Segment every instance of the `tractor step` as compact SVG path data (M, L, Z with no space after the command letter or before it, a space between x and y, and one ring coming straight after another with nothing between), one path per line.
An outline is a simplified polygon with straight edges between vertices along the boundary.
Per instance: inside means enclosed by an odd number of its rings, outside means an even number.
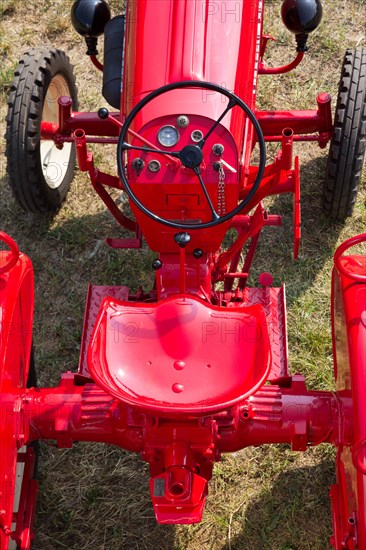
M78 373L83 376L90 377L87 365L87 352L95 322L102 302L106 297L111 297L123 301L128 301L129 289L125 286L101 286L89 285L85 309L83 329L79 361Z
M263 306L266 316L272 356L271 368L268 379L271 381L288 375L288 356L287 333L286 308L285 285L281 287L246 288L243 292L243 297L245 306L249 306L259 304Z

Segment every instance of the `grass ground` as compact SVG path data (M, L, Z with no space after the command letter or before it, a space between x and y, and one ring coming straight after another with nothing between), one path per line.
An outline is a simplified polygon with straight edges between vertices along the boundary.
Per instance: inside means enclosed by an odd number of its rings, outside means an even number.
M34 550L186 549L191 550L322 550L328 548L331 523L328 489L334 478L334 451L323 445L304 454L296 453L281 445L246 450L226 457L216 466L202 523L193 527L156 526L149 498L147 466L137 457L117 449L79 443L71 451L42 446L39 493ZM86 176L78 172L66 203L55 217L40 217L24 213L15 202L8 188L5 170L4 143L2 139L0 154L0 226L17 240L20 246L33 260L36 276L35 346L40 385L56 384L64 369L76 370L85 299L88 281L98 284L126 284L135 289L138 281L149 287L151 256L148 250L117 252L96 244L105 237L119 235L119 229L93 192ZM271 212L284 214L284 227L267 229L262 238L252 277L254 283L262 270L272 271L276 285L286 280L287 288L289 345L291 371L304 373L311 388L328 389L333 387L331 344L329 320L330 273L334 249L345 238L364 231L366 221L365 184L360 194L354 214L345 224L332 224L322 214L320 199L326 152L312 145L296 146L302 164L303 238L299 262L294 262L291 255L292 198L276 199L269 205ZM0 80L1 136L5 129L6 97L19 56L31 46L49 44L66 50L74 64L79 86L80 105L83 110L96 109L104 104L100 94L100 78L83 54L85 46L71 28L69 17L70 2L61 0L0 0ZM364 0L325 0L323 24L310 40L310 51L303 66L290 75L262 79L259 97L263 107L282 108L314 108L317 91L330 91L335 97L342 58L346 48L365 44L366 4ZM271 63L290 59L293 53L293 39L283 28L279 15L280 2L267 1L266 32L279 38L271 47ZM103 158L114 166L114 153ZM116 13L119 2L111 2Z

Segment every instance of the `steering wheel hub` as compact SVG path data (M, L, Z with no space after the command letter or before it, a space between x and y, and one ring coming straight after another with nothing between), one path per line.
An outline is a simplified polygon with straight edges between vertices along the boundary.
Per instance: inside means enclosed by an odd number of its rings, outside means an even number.
M203 154L201 148L198 146L188 145L183 148L179 154L179 158L184 166L188 168L198 168L203 160Z

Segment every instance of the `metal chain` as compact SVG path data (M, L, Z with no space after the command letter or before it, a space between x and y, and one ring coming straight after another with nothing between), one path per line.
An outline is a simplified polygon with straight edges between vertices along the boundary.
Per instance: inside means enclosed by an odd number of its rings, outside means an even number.
M218 193L218 212L219 216L224 216L226 213L225 192L225 172L223 166L224 165L220 162L219 174Z

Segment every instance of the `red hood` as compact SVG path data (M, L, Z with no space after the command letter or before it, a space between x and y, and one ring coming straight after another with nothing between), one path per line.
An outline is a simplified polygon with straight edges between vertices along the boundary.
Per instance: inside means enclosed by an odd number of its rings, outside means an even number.
M123 112L127 112L147 93L169 83L187 80L201 80L216 83L238 94L250 107L254 106L260 43L258 38L262 20L262 0L224 1L216 2L205 0L129 0L127 12L125 90L122 107ZM193 114L202 114L214 119L222 112L224 104L220 95L195 90L189 93L185 89L182 93L182 112ZM197 93L201 94L200 101L197 101ZM160 117L164 114L160 107Z

